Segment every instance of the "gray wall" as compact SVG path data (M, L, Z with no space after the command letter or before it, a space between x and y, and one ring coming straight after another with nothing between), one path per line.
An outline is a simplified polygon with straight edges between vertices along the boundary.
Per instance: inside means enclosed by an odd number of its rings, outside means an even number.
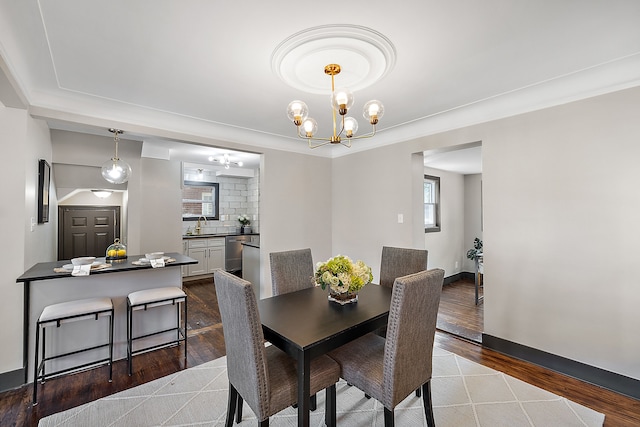
M335 159L333 166L334 183L350 183L350 191L334 191L334 252L351 254L366 259L377 259L381 244L413 245L412 224L421 222L422 211L410 199L420 197L418 188L411 194L411 160L414 154L425 150L483 141L484 243L490 250L485 253L485 333L634 378L640 379L640 341L635 339L640 321L640 288L637 283L637 249L640 224L637 213L640 208L640 169L636 164L640 154L640 121L637 116L637 107L640 103L640 88L634 88L535 112L442 133ZM396 213L404 213L405 224L396 224Z
M480 141L483 143L484 239L489 250L485 257L485 307L485 333L639 379L640 341L632 339L640 322L640 290L636 279L636 249L640 226L638 222L640 169L635 165L640 155L640 126L636 108L640 103L640 87L488 123L477 125L362 152L353 151L332 160L325 158L211 140L214 145L264 152L261 168L261 271L263 295L270 295L268 252L311 246L315 262L339 253L369 261L377 272L382 244L420 248L425 243L422 222L422 151ZM0 193L7 202L2 209L3 236L15 250L3 258L0 320L6 325L0 357L0 373L18 369L22 363L21 350L22 289L14 280L33 263L54 259L54 223L38 226L30 233L29 218L35 215L36 159L58 156L55 147L52 154L45 123L29 118L25 111L0 107L0 124L4 124L3 148L15 159L3 171L3 181L17 184L1 186ZM143 183L134 178L129 184L129 235L138 245L145 240ZM133 171L140 170L140 161L131 160ZM404 224L397 224L397 214L404 214ZM23 230L16 230L15 224L24 224ZM109 158L111 150L98 156Z
M473 242L476 237L483 239L482 230L482 220L483 216L482 209L482 174L471 174L464 176L464 235L464 251L462 255L463 262L461 271L468 272L475 272L475 262L466 258L466 251L473 248Z
M429 251L428 260L428 268L441 268L445 270L445 277L451 276L462 271L462 259L461 255L464 250L465 199L464 175L425 167L424 174L440 177L440 204L441 230L437 232L424 233L425 248Z
M0 104L0 126L3 130L3 136L0 140L0 146L5 154L5 160L0 171L0 198L4 201L0 206L0 229L5 248L4 254L0 259L0 322L3 326L2 338L3 344L0 348L0 373L12 372L22 368L22 352L23 286L16 283L16 279L28 268L39 262L51 260L55 253L55 227L57 223L57 207L55 190L50 196L50 222L31 227L32 218L37 221L37 195L38 159L46 159L51 165L52 155L48 128L44 122L31 119L25 110L7 108Z

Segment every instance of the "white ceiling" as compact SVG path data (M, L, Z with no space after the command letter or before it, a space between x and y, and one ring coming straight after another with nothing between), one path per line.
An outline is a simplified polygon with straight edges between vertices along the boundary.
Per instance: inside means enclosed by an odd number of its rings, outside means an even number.
M33 115L47 120L51 127L108 135L107 127L119 127L130 137L165 145L175 141L196 141L204 145L247 144L335 157L349 152L345 147L325 147L309 152L305 142L294 139L295 129L284 112L291 99L304 99L326 135L331 129L327 96L305 93L286 85L272 68L272 53L289 36L312 27L347 23L372 29L386 38L394 48L394 63L381 80L355 93L354 117L359 118L362 132L366 127L359 110L368 99L381 99L386 111L375 138L354 142L351 152L407 140L461 126L515 114L640 84L640 2L636 0L550 0L524 1L502 0L408 1L403 3L363 0L298 3L283 0L242 2L147 0L24 0L0 2L0 54L10 81L18 85Z

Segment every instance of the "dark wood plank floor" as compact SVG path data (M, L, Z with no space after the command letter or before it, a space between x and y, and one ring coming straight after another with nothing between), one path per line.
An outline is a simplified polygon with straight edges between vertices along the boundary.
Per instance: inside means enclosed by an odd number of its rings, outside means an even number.
M463 279L443 286L441 297L439 314L437 324L438 329L477 342L481 344L484 320L484 305L482 299L477 306L475 303L475 285L473 280L467 280ZM482 296L482 288L480 288L480 295Z
M68 409L184 369L183 347L157 350L134 357L134 376L127 376L125 361L114 362L113 383L107 383L107 367L101 368L49 380L40 390L40 403L34 409L31 405L31 384L0 394L0 426L37 426L39 418ZM617 394L483 348L477 344L439 330L436 334L436 346L545 389L606 414L605 427L628 427L640 425L640 401ZM189 282L184 286L189 296L188 343L188 357L187 366L194 366L225 355L224 342L213 282L209 280ZM453 313L445 313L447 305L442 304L440 313L451 317Z

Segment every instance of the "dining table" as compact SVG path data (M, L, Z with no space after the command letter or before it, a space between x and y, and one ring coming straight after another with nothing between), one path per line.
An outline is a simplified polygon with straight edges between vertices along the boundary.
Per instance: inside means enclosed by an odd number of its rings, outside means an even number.
M310 420L310 365L313 358L324 354L365 334L386 326L391 302L392 289L374 284L370 284L359 290L357 302L342 305L328 300L328 291L317 286L258 300L258 308L265 339L294 358L297 362L298 390L298 427L308 427Z

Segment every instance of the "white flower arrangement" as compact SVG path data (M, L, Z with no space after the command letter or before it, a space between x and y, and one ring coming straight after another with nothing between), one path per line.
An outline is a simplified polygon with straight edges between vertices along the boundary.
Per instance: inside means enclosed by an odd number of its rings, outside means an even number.
M250 224L250 220L248 215L246 214L242 214L238 216L238 220L243 226L248 225Z
M319 262L316 267L315 280L324 290L328 286L333 291L339 293L356 292L374 279L370 267L366 265L363 261L359 260L354 263L350 258L346 256L338 255L324 262Z

